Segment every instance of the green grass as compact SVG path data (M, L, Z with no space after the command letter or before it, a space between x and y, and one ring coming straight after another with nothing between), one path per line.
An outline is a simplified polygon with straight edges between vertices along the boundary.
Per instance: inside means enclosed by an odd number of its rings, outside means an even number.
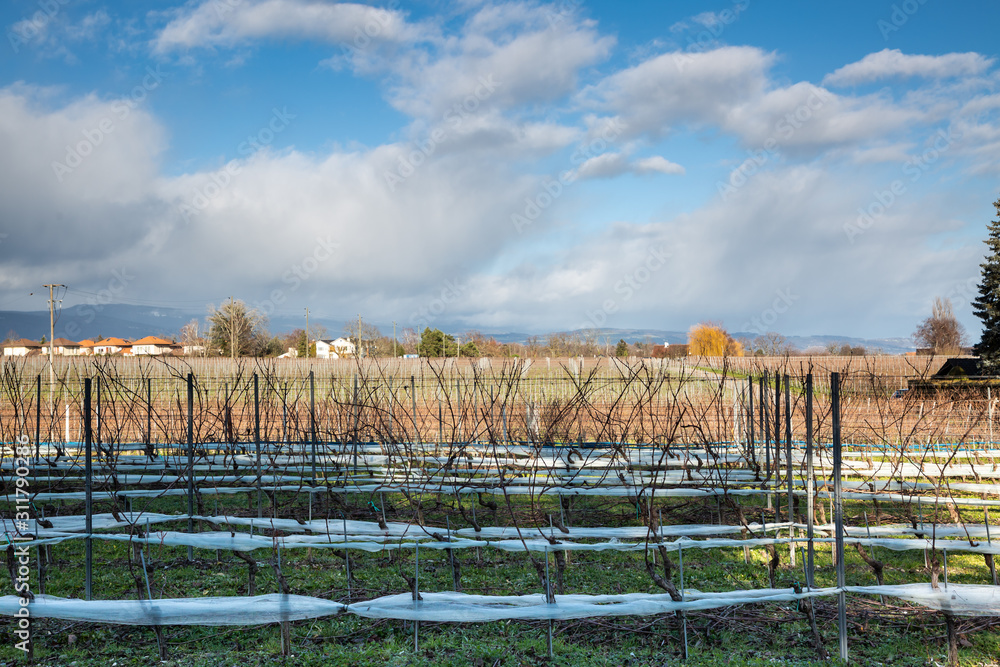
M553 658L548 657L546 622L496 622L481 624L420 624L418 650L413 649L413 624L394 620L376 621L348 615L292 623L292 657L282 657L279 626L233 627L164 627L169 665L435 665L680 665L681 633L675 616L605 618L555 622ZM689 665L792 665L837 664L818 660L804 616L792 605L750 605L688 614ZM876 599L849 597L849 645L852 665L943 665L946 651L943 617L890 599L884 607ZM36 665L156 665L156 640L151 628L38 620L34 627ZM186 562L186 548L150 548L154 597L234 596L247 594L247 566L227 552L197 550L195 563ZM565 573L566 593L660 592L646 572L642 553L573 552ZM708 550L684 549L685 586L707 592L768 587L765 551L755 548L748 563L741 548ZM456 551L465 592L495 595L541 593L541 584L526 554L489 549ZM282 551L283 572L294 593L338 600L347 600L345 562L328 551L298 549ZM413 576L413 550L392 553L352 553L353 601L406 591L403 574ZM125 544L94 541L94 597L101 599L136 599ZM71 541L51 547L54 561L48 570L46 593L65 597L84 597L83 541ZM1000 652L1000 632L984 619L961 619L962 665L994 665ZM636 525L634 505L609 499L577 498L570 513L572 525ZM927 581L922 552L890 552L878 548L873 555L886 562L886 584ZM451 591L452 579L447 553L428 549L420 551L420 586L423 591ZM990 575L981 555L949 553L949 582L987 584ZM665 523L704 522L716 506L678 500L661 505ZM549 512L558 515L558 505L546 496L530 507L526 498L516 499L515 508L521 525L546 525ZM818 623L828 652L837 654L836 604L833 598L817 600ZM874 584L873 574L852 548L846 558L848 584ZM277 592L277 584L265 551L258 550L257 593ZM783 561L776 577L779 588L803 579L802 562L788 563L788 549L778 547ZM817 547L816 585L829 586L836 583L828 546ZM178 498L136 502L135 508L179 513L185 500ZM388 520L406 520L410 515L404 497L386 495ZM376 519L366 499L353 498L342 510L355 519ZM479 520L486 525L503 525L509 516L502 504L496 515L479 507ZM222 496L220 511L248 514L245 499ZM6 640L0 648L0 661L23 664L23 656ZM847 516L858 526L864 505L847 504ZM443 524L443 507L426 512L429 524ZM902 508L882 503L883 514L901 521ZM12 624L4 618L0 635L12 638ZM747 516L759 516L763 507L747 507ZM0 583L0 594L10 594L10 581ZM302 510L283 505L278 515ZM455 512L449 511L453 527L459 527ZM282 503L294 502L291 494L279 498Z

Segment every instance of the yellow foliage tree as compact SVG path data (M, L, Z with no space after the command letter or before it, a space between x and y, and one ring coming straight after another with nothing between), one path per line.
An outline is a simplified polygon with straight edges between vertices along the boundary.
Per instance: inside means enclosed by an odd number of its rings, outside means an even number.
M711 322L702 322L691 328L688 339L689 354L695 356L743 356L742 345L731 337L721 325Z

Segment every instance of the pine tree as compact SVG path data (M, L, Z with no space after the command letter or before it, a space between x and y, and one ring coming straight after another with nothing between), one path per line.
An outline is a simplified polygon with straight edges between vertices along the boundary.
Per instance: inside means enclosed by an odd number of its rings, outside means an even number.
M982 277L979 287L979 296L973 301L973 312L983 321L983 330L981 340L975 347L975 353L981 357L984 372L990 374L1000 374L1000 198L994 203L999 217L988 225L989 237L985 242L989 250L985 260L981 265Z

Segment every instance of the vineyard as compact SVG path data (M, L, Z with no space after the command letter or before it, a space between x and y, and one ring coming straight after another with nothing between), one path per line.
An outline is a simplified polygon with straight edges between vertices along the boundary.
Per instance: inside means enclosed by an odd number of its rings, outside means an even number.
M4 364L0 402L8 576L0 593L0 614L7 629L2 657L56 665L68 660L175 660L179 664L243 664L249 659L416 664L623 662L712 664L721 659L804 661L838 656L862 662L988 664L999 643L1000 592L994 560L1000 497L993 420L996 401L988 391L898 392L940 369L943 359L866 358L643 360L616 359L392 361L64 360L53 368L34 360ZM233 637L240 649L221 649Z

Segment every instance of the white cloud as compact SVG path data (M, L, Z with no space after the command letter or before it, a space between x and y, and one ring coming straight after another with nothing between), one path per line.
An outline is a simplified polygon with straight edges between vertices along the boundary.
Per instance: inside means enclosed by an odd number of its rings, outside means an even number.
M149 113L127 100L102 101L90 95L57 109L47 109L48 91L30 87L0 89L0 136L5 147L0 163L0 198L4 203L4 218L18 223L10 228L7 242L18 249L16 261L40 267L54 261L57 265L72 257L107 257L142 240L152 223L142 211L148 205L158 173L157 157L165 144L165 131ZM124 225L116 224L114 211L120 212L128 223Z
M111 19L106 10L101 9L84 16L79 22L73 23L71 18L64 11L48 12L36 12L32 17L23 19L12 25L8 34L8 38L16 54L23 45L31 45L40 56L48 58L59 58L70 64L78 64L79 60L69 47L77 44L95 41L111 23Z
M614 73L582 93L578 102L583 106L616 113L625 127L624 136L656 138L684 130L722 130L739 138L745 147L755 151L770 145L786 152L816 155L819 150L871 141L930 120L930 115L925 109L901 105L876 95L860 97L843 96L806 82L776 86L768 73L776 56L751 47L725 47L701 53L673 52L659 55L625 70Z
M257 39L290 38L306 39L363 47L373 42L411 42L426 37L421 27L409 24L401 12L348 2L332 3L319 0L253 0L237 3L204 0L201 4L186 7L160 32L154 43L154 51L161 54L203 47L231 47Z
M861 60L841 67L824 78L824 85L845 86L862 84L889 78L902 77L946 78L978 75L990 68L996 60L973 52L965 53L952 53L936 56L903 54L899 49L885 49L881 51L870 54Z
M753 47L725 47L703 53L674 52L659 55L628 69L612 74L599 83L584 90L580 98L581 104L615 112L622 117L627 126L627 133L632 136L648 133L656 135L669 131L675 124L684 122L703 125L722 122L734 105L763 94L767 83L766 73L775 57Z
M576 179L610 178L628 173L640 175L654 173L677 175L686 173L684 167L678 164L671 162L660 156L653 156L631 161L625 153L617 152L608 152L589 158L574 171Z
M609 55L615 40L599 34L592 23L566 19L553 23L548 22L547 9L514 3L500 7L486 7L470 18L460 36L449 39L431 54L419 50L407 58L397 57L383 66L396 77L397 83L390 92L390 100L396 108L413 117L435 117L458 105L462 105L486 91L488 95L487 106L505 108L556 101L577 91L579 71L604 59Z
M634 171L639 174L648 173L677 174L684 174L685 170L683 166L669 161L661 156L652 156L637 160L634 164Z

